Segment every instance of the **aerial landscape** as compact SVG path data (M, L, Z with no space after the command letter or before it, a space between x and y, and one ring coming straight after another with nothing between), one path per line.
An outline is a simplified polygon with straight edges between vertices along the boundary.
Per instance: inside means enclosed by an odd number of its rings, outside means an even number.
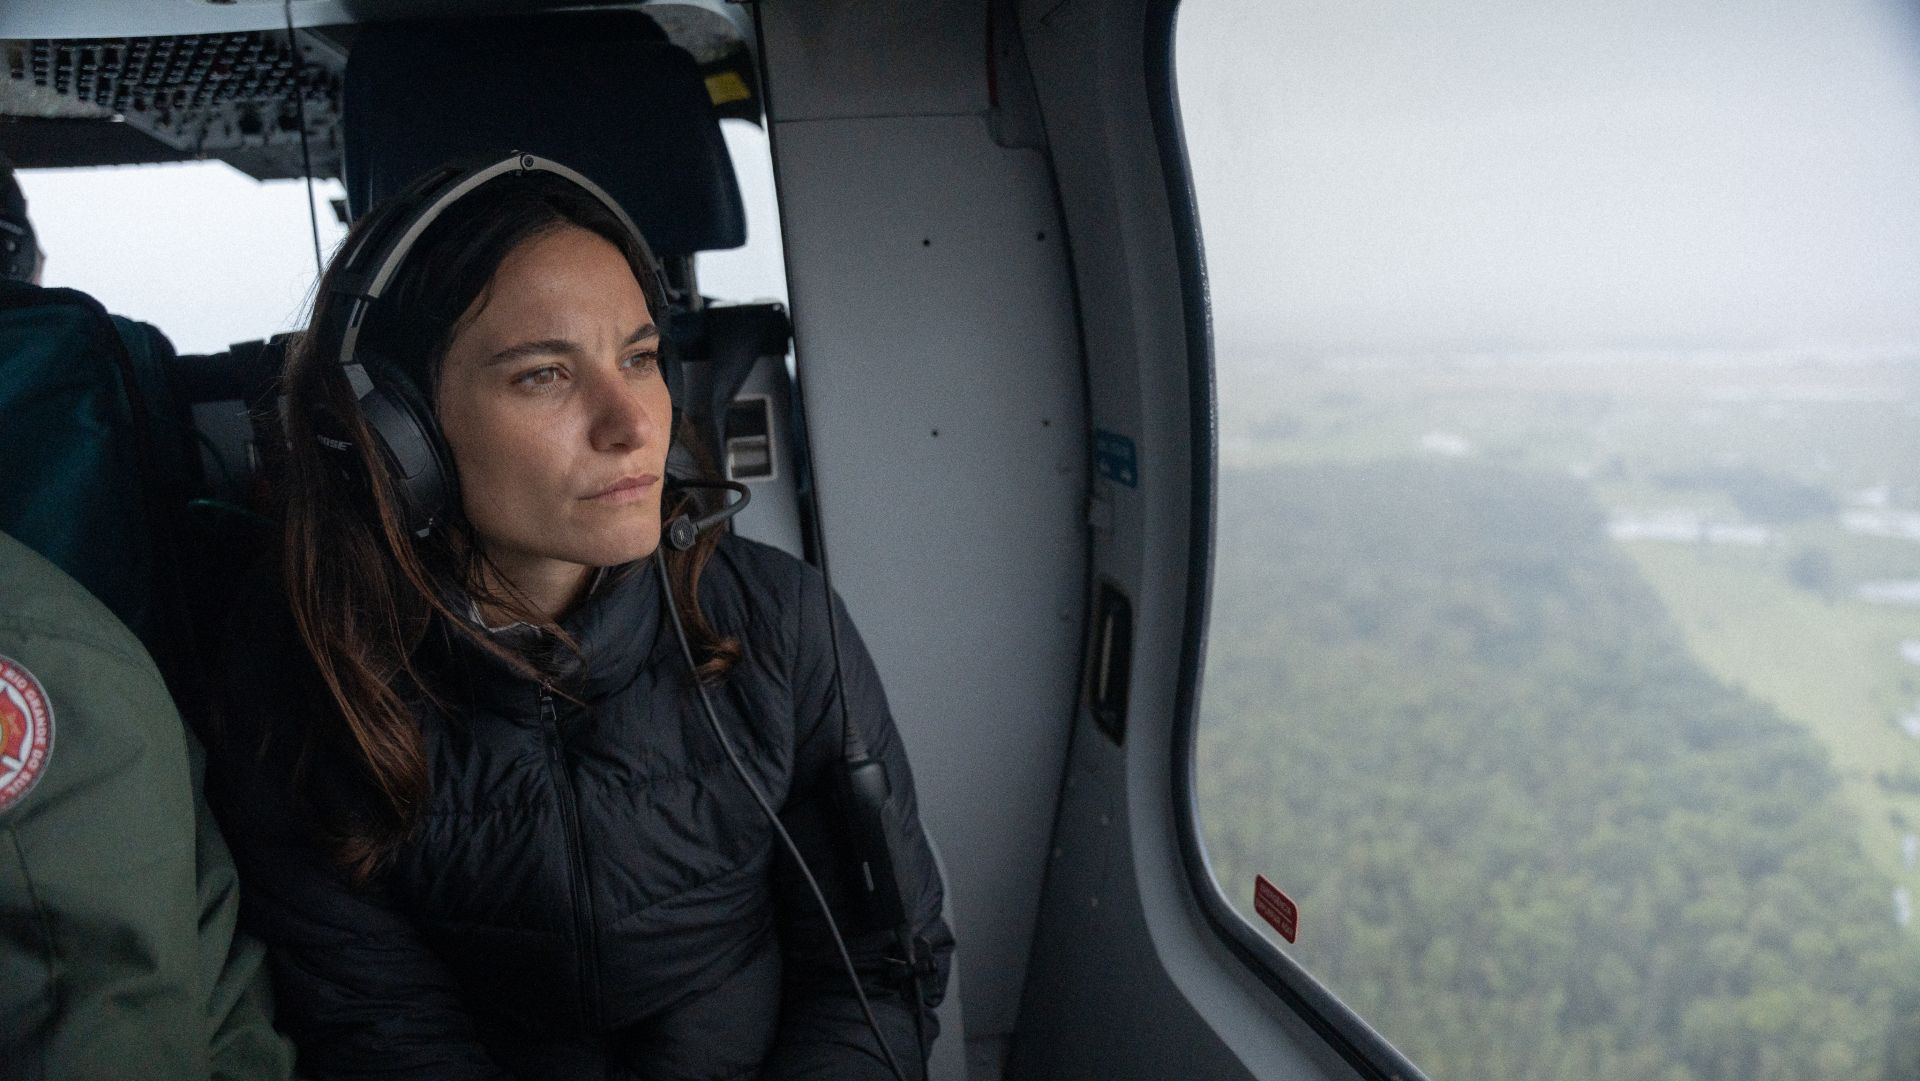
M1650 348L1386 355L1272 355L1223 348L1219 363L1220 463L1215 578L1199 741L1201 826L1221 888L1252 919L1254 874L1265 874L1300 903L1300 941L1282 947L1437 1079L1895 1078L1920 1075L1920 941L1912 917L1920 865L1920 471L1907 453L1920 436L1920 348L1754 350Z

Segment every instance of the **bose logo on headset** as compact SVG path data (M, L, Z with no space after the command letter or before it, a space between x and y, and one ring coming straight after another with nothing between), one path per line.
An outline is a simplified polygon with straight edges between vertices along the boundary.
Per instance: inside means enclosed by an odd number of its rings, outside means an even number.
M631 218L611 197L584 176L557 163L528 154L516 153L488 164L453 163L429 172L375 209L338 257L330 277L329 292L346 302L329 305L327 321L315 329L320 342L337 342L337 360L398 496L408 531L422 538L443 520L455 498L457 473L429 403L395 363L375 355L363 360L358 354L359 338L366 316L382 298L422 235L455 203L488 182L507 175L551 174L574 185L598 201L619 223L642 254L650 281L640 282L650 305L663 306L666 295L658 263ZM316 416L318 444L331 453L352 454L353 447L337 417ZM680 401L678 362L664 358L663 370L673 401ZM676 518L666 534L676 548L692 542ZM652 313L665 326L667 312ZM704 520L692 524L694 532L710 523Z

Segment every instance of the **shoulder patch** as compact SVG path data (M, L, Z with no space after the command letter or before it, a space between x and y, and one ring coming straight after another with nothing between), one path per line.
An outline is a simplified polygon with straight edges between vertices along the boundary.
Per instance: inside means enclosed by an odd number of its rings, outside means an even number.
M46 770L53 747L53 709L42 685L24 666L0 654L0 813L5 813L25 797Z

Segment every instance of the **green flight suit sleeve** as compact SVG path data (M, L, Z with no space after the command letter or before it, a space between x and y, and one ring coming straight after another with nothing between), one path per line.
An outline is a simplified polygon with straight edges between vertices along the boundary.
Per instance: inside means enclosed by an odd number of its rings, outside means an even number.
M204 753L189 730L187 736L192 762L196 833L201 976L207 1009L211 1081L283 1081L289 1077L294 1057L292 1046L272 1025L271 983L264 945L239 930L239 882L234 863L204 796Z
M194 749L157 671L131 632L69 578L10 538L0 535L0 657L38 682L50 707L52 744L32 784L0 809L0 1079L237 1079L282 1081L291 1073L291 1051L269 1025L267 987L258 945L233 933L237 899L232 863L199 794Z

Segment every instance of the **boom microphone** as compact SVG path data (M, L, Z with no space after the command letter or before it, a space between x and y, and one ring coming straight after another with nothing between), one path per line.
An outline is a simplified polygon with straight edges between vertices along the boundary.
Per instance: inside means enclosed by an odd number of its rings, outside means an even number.
M692 547L700 534L713 526L732 518L750 503L751 493L746 485L731 481L675 478L669 481L669 487L686 489L723 490L736 493L740 497L712 513L696 518L684 513L670 518L663 527L663 542L675 550L684 552Z

